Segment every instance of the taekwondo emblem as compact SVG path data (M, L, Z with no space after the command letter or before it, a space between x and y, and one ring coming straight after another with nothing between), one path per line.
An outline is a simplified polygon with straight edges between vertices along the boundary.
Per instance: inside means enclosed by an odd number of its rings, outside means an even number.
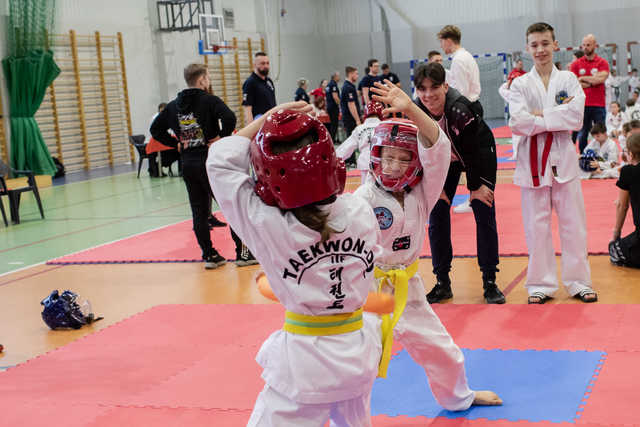
M373 209L375 214L381 230L386 230L392 225L393 221L393 216L391 212L388 208L384 207L377 207Z
M569 97L567 91L563 90L561 90L556 94L555 99L557 104L560 105Z

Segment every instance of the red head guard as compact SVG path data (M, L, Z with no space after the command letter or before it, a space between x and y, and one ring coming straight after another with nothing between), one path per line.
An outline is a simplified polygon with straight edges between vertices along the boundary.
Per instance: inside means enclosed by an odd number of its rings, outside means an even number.
M411 121L402 119L394 119L381 122L375 129L371 142L371 162L370 167L375 177L378 184L387 191L394 192L403 190L410 191L422 178L423 172L419 157L417 143L417 128ZM408 167L404 174L397 178L392 178L382 172L381 155L382 147L386 146L404 149L410 152L412 156Z
M383 116L382 112L385 106L381 103L376 101L371 101L365 105L364 114L365 119L368 117L376 116L381 120L383 120Z
M257 179L255 191L265 204L286 209L292 209L324 200L343 191L346 179L346 169L343 161L337 158L331 138L325 126L317 119L307 114L288 110L279 110L267 119L251 144L250 150L251 160ZM313 142L298 149L278 154L273 149L280 142L293 142L309 135Z

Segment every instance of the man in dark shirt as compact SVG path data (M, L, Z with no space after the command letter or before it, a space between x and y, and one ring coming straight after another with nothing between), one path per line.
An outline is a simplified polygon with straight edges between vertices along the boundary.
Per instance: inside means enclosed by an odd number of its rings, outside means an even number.
M210 78L207 66L200 64L191 64L184 69L184 76L189 88L184 90L160 112L151 125L150 131L153 137L164 145L176 147L181 144L182 166L183 177L188 194L193 220L193 229L201 250L206 269L213 269L225 264L225 260L212 245L208 221L211 211L211 200L212 196L205 165L208 153L208 146L220 138L231 135L236 126L236 115L227 107L221 99L208 93ZM237 250L244 245L235 236ZM169 128L176 135L177 139L169 135ZM218 126L222 123L222 129Z
M329 132L334 143L338 143L336 136L339 122L340 102L340 93L337 84L340 80L340 74L338 71L334 71L328 84L325 89L327 112L330 118Z
M373 86L376 81L380 81L380 78L378 76L379 68L379 64L377 60L372 58L368 62L368 71L362 79L360 83L358 88L362 91L363 105L367 105L371 100L370 88Z
M487 303L500 304L505 303L505 297L495 283L498 260L498 237L494 199L497 165L495 142L493 134L471 102L445 82L445 71L441 64L430 62L417 68L414 77L417 95L416 104L440 125L451 141L451 162L442 193L430 214L428 230L432 255L433 271L436 276L437 282L432 291L427 294L427 299L430 304L452 297L450 274L452 258L451 229L451 219L450 214L451 204L456 192L460 175L464 171L467 177L467 186L470 192L471 206L475 218L478 262L482 273L484 296Z
M253 72L245 81L243 85L243 98L242 102L245 121L245 125L251 122L256 118L276 106L275 87L272 81L268 76L270 67L269 59L265 52L257 52L254 56L254 68Z
M348 66L345 69L346 80L342 88L342 93L340 99L340 104L343 122L346 131L347 137L351 134L355 127L361 124L360 115L360 106L355 83L358 77L358 72L356 68Z
M381 81L388 80L390 81L397 86L401 88L401 83L398 77L395 73L391 72L389 65L385 63L381 66L382 74L380 80Z

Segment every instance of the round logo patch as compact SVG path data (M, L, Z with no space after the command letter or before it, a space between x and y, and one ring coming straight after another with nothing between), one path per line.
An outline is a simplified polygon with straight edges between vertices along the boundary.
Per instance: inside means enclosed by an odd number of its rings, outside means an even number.
M388 208L384 207L374 207L374 212L378 221L381 230L385 230L389 228L393 223L393 216L391 212Z
M568 98L568 94L567 91L563 90L561 90L556 94L555 99L557 104L560 105Z

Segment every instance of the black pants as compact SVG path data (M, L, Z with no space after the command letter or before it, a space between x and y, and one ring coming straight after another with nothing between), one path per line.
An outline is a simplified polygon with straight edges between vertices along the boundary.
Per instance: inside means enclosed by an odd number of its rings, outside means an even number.
M472 103L471 102L471 106L472 110L482 118L483 118L484 112L483 108L479 100L477 100Z
M495 280L495 273L499 262L498 247L498 237L495 212L495 203L491 208L475 198L471 202L476 224L476 235L478 263L483 274L483 279L490 280ZM439 280L446 280L451 269L453 254L451 239L451 206L440 198L434 207L430 215L428 228L430 244L432 255L433 272ZM460 162L453 162L450 166L444 187L444 191L451 202L454 198L461 173L463 169Z
M182 158L182 171L189 198L193 221L193 228L196 238L201 249L203 258L213 255L213 249L208 221L210 214L211 216L213 195L206 171L206 165L207 149L201 150L196 149L192 152L184 152ZM246 248L237 234L230 228L232 238L235 244L237 257L244 252Z
M347 139L348 138L356 127L356 122L352 119L351 115L348 116L350 117L345 120L344 114L343 116L343 123L345 127L346 135ZM347 159L346 158L345 163L348 163L354 165L356 164L356 152L354 151L351 156Z
M628 267L640 268L640 230L636 229L635 231L628 235L624 237L620 240L620 246L626 259L624 265Z
M606 124L606 108L604 107L586 106L584 110L583 122L583 126L579 132L578 137L580 154L586 148L588 140L588 136L590 132L593 125L597 123Z
M327 126L332 140L335 143L339 143L336 139L339 122L339 109L337 108L327 109L328 114L330 118L330 122Z

